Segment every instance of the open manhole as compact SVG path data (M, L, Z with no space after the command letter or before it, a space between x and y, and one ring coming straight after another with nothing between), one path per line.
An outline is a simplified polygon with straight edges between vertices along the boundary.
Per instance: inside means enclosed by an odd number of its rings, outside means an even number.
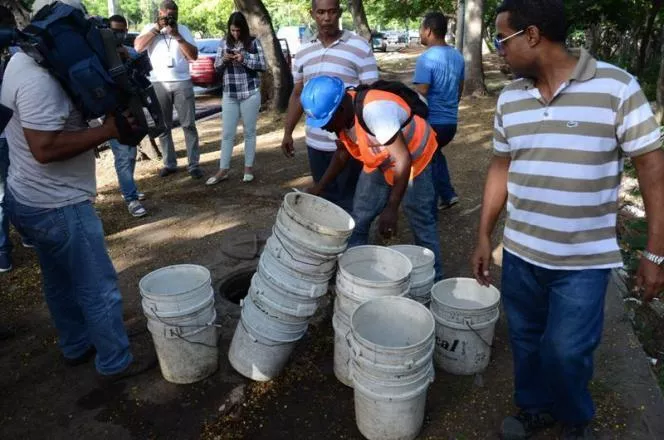
M231 302L239 305L242 299L243 299L247 296L249 288L251 284L251 280L256 270L255 268L249 267L230 274L224 279L222 281L218 288L219 294L227 299Z

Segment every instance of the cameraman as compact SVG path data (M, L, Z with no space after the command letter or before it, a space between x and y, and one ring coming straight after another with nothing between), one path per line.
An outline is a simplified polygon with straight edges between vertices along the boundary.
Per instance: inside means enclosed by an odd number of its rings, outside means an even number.
M162 109L166 130L159 138L165 167L159 172L162 178L177 172L177 162L171 130L172 124L173 106L177 111L183 130L186 144L188 160L188 170L192 178L200 179L203 175L199 167L199 141L195 121L195 98L189 70L189 62L197 60L198 52L194 39L187 26L177 23L178 13L177 4L171 0L164 0L159 7L159 15L155 24L148 25L136 39L134 45L138 53L147 50L153 67L151 77L158 100Z
M13 110L13 115L6 128L10 162L5 204L12 222L23 235L34 243L39 258L43 279L43 292L59 337L59 344L67 365L73 366L83 364L96 356L95 365L105 382L117 380L138 374L156 365L156 356L149 346L136 357L132 356L123 322L122 298L118 289L116 272L106 249L102 224L90 200L96 193L95 160L94 147L119 135L115 116L108 115L101 127L89 128L56 78L24 52L18 52L9 60L2 85L1 104ZM34 14L55 0L36 0L33 5ZM80 0L59 0L65 4L84 11Z

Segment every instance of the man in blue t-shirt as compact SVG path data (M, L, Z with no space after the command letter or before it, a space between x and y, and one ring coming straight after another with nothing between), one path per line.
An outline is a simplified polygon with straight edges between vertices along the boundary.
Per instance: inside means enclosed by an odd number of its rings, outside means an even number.
M455 48L446 44L445 37L447 30L447 19L442 13L432 12L425 16L420 29L421 43L429 48L417 61L413 81L418 92L427 98L429 107L429 116L428 121L437 134L439 148L433 158L433 177L437 195L438 209L446 209L458 203L459 199L452 185L446 159L442 152L442 148L452 141L456 133L459 101L463 89L464 69L464 58Z

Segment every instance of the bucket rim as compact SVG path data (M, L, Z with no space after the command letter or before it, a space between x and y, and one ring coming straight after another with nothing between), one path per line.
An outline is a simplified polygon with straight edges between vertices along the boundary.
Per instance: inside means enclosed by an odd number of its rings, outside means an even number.
M143 276L139 282L139 291L141 296L148 297L152 295L163 297L172 297L189 293L200 289L204 286L211 283L211 273L207 268L201 265L191 264L176 264L159 268ZM205 274L206 280L197 285L197 286L185 291L173 293L158 293L150 291L146 288L146 284L150 282L154 277L158 276L161 272L165 272L174 269L195 269Z
M397 351L413 349L424 344L430 339L435 337L435 329L436 322L431 311L422 304L414 300L403 297L388 296L369 300L357 307L350 318L351 330L353 336L358 343L366 347L379 347L384 351ZM425 338L418 342L413 344L396 347L390 347L374 343L365 338L357 332L354 323L356 317L359 311L364 308L374 306L381 302L402 302L405 306L407 305L426 312L426 316L430 319L430 327ZM403 310L402 306L399 310Z
M401 284L406 281L410 282L410 275L413 267L410 259L403 254L388 247L373 245L363 245L347 249L338 259L338 271L345 277L351 281L358 284L369 287L376 286L389 286ZM384 281L374 281L359 277L347 271L343 263L344 258L345 259L351 258L353 254L362 250L377 250L381 252L387 252L402 260L409 269L407 272L407 276L396 280Z
M321 197L306 193L300 192L290 192L283 197L282 205L285 213L295 221L300 224L307 226L314 226L315 231L325 235L335 236L340 234L344 235L352 233L355 226L355 222L351 215L341 208L333 203L328 201ZM309 199L319 201L328 206L334 211L348 220L349 228L337 228L316 223L308 219L293 208L294 204L290 200L300 198Z
M413 264L413 271L430 265L433 267L435 260L435 256L434 252L429 249L425 247L411 244L402 244L398 245L393 245L388 247L402 253L410 260L410 255L405 251L411 250L424 251L419 255L423 254L427 256L428 260L426 263L417 265Z
M463 311L471 313L484 312L499 306L501 301L501 293L495 286L491 285L487 287L480 286L493 294L494 294L495 300L492 304L470 309L466 307L460 307L447 303L436 295L438 291L437 289L448 284L459 283L467 284L472 283L479 284L474 278L454 277L452 278L448 278L434 283L431 289L431 300L432 302L457 311Z

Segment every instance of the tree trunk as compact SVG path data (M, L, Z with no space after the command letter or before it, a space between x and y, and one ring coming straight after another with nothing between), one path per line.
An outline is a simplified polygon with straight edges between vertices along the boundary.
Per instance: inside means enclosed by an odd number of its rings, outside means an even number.
M455 42L457 50L463 52L464 41L465 23L465 0L458 0L457 9L456 31L456 35Z
M246 17L253 34L257 37L263 47L267 65L267 70L264 75L265 83L271 87L268 88L271 101L269 108L283 113L288 108L288 101L293 88L293 78L283 54L280 44L273 27L270 15L261 0L235 0L235 5Z
M484 0L467 0L465 14L465 26L463 51L465 62L465 69L466 75L464 83L464 95L486 95L487 91L484 80L482 49L483 21L483 12Z
M660 125L664 125L664 25L662 26L661 47L661 57L659 75L657 86L657 115L656 113L657 120Z
M662 6L662 0L653 0L648 18L640 44L639 54L635 71L637 76L642 74L645 63L649 42L653 31L655 20Z
M354 27L356 33L364 38L370 42L371 40L371 30L368 23L362 0L348 0L348 7L353 19Z
M601 31L600 24L592 24L585 30L586 48L594 57L598 57L598 51L601 40Z
M107 0L108 11L108 15L109 17L114 15L117 14L118 10L119 10L118 5L118 0Z
M30 19L30 9L20 0L0 0L0 5L8 8L13 14L18 28L20 29L24 27L29 23Z

